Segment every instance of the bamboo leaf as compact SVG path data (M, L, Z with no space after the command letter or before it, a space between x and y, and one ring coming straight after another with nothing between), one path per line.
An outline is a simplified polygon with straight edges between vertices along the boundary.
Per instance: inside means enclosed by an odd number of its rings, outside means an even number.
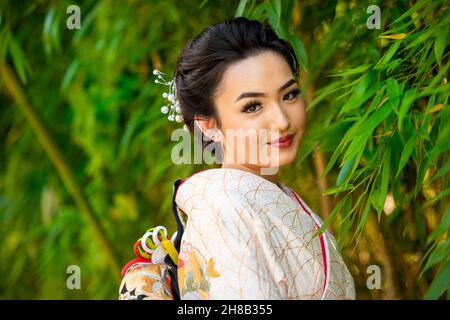
M404 39L407 35L408 34L402 33L398 33L400 34L385 35L379 36L379 38L384 39L389 39L400 40Z
M345 77L353 75L367 71L367 70L373 66L372 64L364 64L357 67L348 69L341 70L334 73L330 73L330 76L334 76Z
M378 70L386 67L386 66L390 61L400 46L401 42L399 40L398 42L394 42L389 48L382 58L381 58L375 66L375 67L373 68Z
M401 90L400 89L398 82L393 78L389 78L386 84L387 94L391 103L391 107L396 110L400 101Z
M443 153L450 150L450 140L446 140L442 139L443 140L438 141L436 145L428 152L428 159L431 161L435 160L439 154Z
M443 176L449 172L450 168L450 161L447 161L436 173L432 178L430 181L431 182L435 181L434 180Z
M428 115L426 114L431 114L436 112L442 110L444 106L443 104L438 104L434 106L429 110L427 110L425 114Z
M374 130L392 111L390 103L384 103L380 108L375 111L364 121L359 124L358 135L353 139L345 153L343 160L345 162L351 159L353 155L359 153L364 146L366 145L367 141Z
M269 19L269 21L273 28L278 31L280 27L281 9L281 5L280 0L272 0L267 3L266 4L266 8Z
M380 218L381 209L383 208L386 198L388 189L390 170L390 166L391 150L390 146L388 146L386 151L385 151L383 160L382 169L382 173L381 182L379 190L379 198L377 203L379 207L378 214L378 218Z
M328 189L322 194L327 195L336 194L345 191L351 190L354 188L353 185L349 184L341 186L335 186Z
M409 16L418 11L426 5L427 5L429 1L427 0L422 0L418 2L415 5L409 9L399 17L393 22L395 24L399 22Z
M305 70L307 70L308 60L307 54L303 43L299 38L294 36L292 39L293 45L294 48L297 54L301 67Z
M445 47L449 46L447 41L449 32L449 28L448 26L444 26L439 29L434 46L434 53L437 61L440 66L441 64L441 60Z
M74 60L70 65L67 70L62 80L60 90L63 92L65 92L68 88L77 71L79 67L79 62L78 60Z
M313 237L315 237L320 234L326 231L329 225L341 208L350 200L350 196L348 195L347 195L336 205L322 224L322 226L314 233Z
M424 268L423 267L423 271L425 271L442 261L446 258L448 258L450 250L450 239L446 241L439 244L431 253Z
M336 184L339 185L340 185L346 181L348 180L349 174L351 170L354 165L355 161L356 158L354 156L353 158L346 162L342 167L337 178Z
M430 234L427 240L428 244L435 240L436 239L444 233L450 230L450 207L449 207L444 214L435 230Z
M371 71L369 73L363 76L360 80L358 84L353 88L351 97L344 105L339 113L342 114L359 107L366 101L367 101L372 94L379 88L379 85L370 87L373 81L374 75ZM371 89L367 90L369 88Z
M400 158L399 165L396 175L396 179L406 164L414 149L414 147L416 143L416 136L411 136L408 140L404 147Z
M8 29L7 28L3 28L1 29L0 30L0 59L4 59L7 53L7 49L9 48L9 40L11 35Z
M428 158L426 158L420 163L418 172L417 173L415 189L415 195L417 195L421 189L423 185L425 175L427 168L428 170L429 164L430 162Z
M426 299L437 299L446 291L444 290L448 290L450 283L450 260L447 260L445 264L442 265L438 272L436 276L433 280L424 297Z
M9 42L9 48L10 52L15 68L20 79L23 84L27 84L27 74L30 69L29 68L27 60L24 53L22 49L15 39L12 37L10 37Z
M407 90L404 95L399 109L398 120L399 128L401 131L403 123L403 120L406 114L409 110L416 97L416 89L414 88L410 88L412 89Z
M239 4L235 12L235 15L233 16L238 17L243 16L244 11L247 4L248 0L240 0Z
M371 206L370 201L366 201L366 204L360 220L358 223L355 233L355 234L359 234L363 229L365 225L367 220L370 213Z
M444 198L447 198L450 194L450 188L448 188L441 190L438 194L438 195L430 199L423 204L423 207L426 207L431 205L440 200Z

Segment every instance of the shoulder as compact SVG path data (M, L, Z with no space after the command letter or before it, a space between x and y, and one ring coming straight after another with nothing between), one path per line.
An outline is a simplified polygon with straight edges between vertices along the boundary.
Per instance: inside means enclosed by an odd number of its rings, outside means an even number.
M200 200L196 202L184 207L185 211L190 218L198 218L202 217L203 220L211 222L213 220L221 223L231 222L231 221L251 215L251 211L253 211L253 207L246 196L238 191L234 190L222 190L217 192L210 192L202 196Z
M182 194L189 193L190 189L200 190L204 192L208 191L208 192L224 190L242 190L259 185L266 180L251 172L232 168L214 168L212 169L203 170L195 173L183 180L179 187L178 193Z
M181 210L189 216L194 212L200 210L208 210L212 207L218 209L226 207L228 208L244 204L248 202L243 188L241 188L242 182L246 180L242 172L226 170L219 168L215 169L211 169L198 172L183 181L179 186L175 196L176 203Z

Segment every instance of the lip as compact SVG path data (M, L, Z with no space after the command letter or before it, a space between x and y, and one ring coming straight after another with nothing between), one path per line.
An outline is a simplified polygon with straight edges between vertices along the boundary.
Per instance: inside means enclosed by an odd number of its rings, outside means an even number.
M268 143L269 144L272 146L276 147L283 148L289 147L292 143L294 135L295 134L289 134L284 136L283 136Z

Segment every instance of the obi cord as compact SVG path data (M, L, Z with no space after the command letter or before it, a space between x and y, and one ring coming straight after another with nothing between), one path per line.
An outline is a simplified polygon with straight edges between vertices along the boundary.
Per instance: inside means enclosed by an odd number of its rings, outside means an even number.
M176 193L183 180L178 178L174 183L172 201L172 210L177 226L177 230L169 239L167 229L163 226L157 226L148 229L141 238L137 240L133 247L133 251L136 257L127 263L123 268L121 274L123 279L132 270L138 269L144 266L153 265L161 271L163 280L170 289L169 296L176 301L180 299L177 276L178 264L178 254L180 250L181 240L184 230L184 226L178 214L178 209L175 199ZM121 294L124 295L127 289L126 283L122 283Z

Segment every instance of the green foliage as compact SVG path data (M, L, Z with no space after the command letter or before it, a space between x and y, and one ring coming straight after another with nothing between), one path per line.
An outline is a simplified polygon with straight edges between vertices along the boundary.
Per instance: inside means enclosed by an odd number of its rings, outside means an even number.
M1 138L0 208L1 240L0 260L10 262L1 266L0 298L117 299L120 273L112 264L122 266L133 257L132 248L135 241L151 226L162 224L167 226L171 235L176 227L170 210L173 180L201 169L192 165L174 166L170 159L171 148L176 142L170 141L174 126L161 116L160 107L164 104L160 87L155 86L151 71L155 68L171 74L180 48L195 34L214 21L228 18L233 14L217 10L217 4L204 4L200 10L197 4L174 1L134 2L85 1L81 4L81 30L66 29L66 8L73 3L66 1L51 2L0 2L0 59L13 68L31 105L64 157L74 176L76 185L100 222L100 226L118 258L116 262L104 255L105 247L87 222L58 173L23 114L17 107L20 103L9 96L5 79L0 77L0 129ZM72 264L80 266L82 272L81 283L82 290L67 290L66 285L66 268ZM187 11L193 18L185 19Z
M380 3L382 23L381 31L367 29L367 4L356 1L318 1L242 0L232 5L227 1L182 2L178 1L129 1L85 1L80 4L82 17L80 30L67 30L66 25L68 1L26 3L14 1L0 2L0 64L13 70L26 101L13 97L10 78L0 77L0 243L0 260L10 262L0 267L0 298L116 299L118 285L113 263L121 265L132 258L131 245L150 225L165 224L171 234L175 229L170 210L173 180L204 168L192 165L174 166L169 159L173 142L169 142L173 125L161 117L160 107L163 103L160 88L154 85L151 71L156 68L170 74L182 46L205 27L220 20L241 15L270 23L280 36L292 44L299 59L304 96L308 103L309 128L293 168L298 175L286 174L287 182L311 198L314 208L320 200L310 195L316 189L311 162L313 152L322 151L328 161L323 174L331 184L325 194L334 196L334 205L323 227L333 226L340 246L345 249L368 241L374 216L391 258L399 283L406 282L409 272L414 283L398 284L398 297L436 299L449 294L450 212L448 206L449 185L450 113L448 106L449 34L450 10L445 1L396 1L395 5ZM82 290L67 290L66 285L66 267L73 263L82 269ZM359 283L365 283L365 264L352 255L349 261ZM55 145L46 148L33 123L42 123L41 129ZM58 164L65 163L72 178L67 181L58 169ZM119 259L103 254L108 242ZM359 293L374 298L378 295L359 285ZM56 147L65 157L54 161L51 154ZM80 199L74 199L74 190L80 190ZM26 114L27 107L35 110L35 115ZM90 212L98 221L86 219ZM420 277L414 277L420 264ZM394 209L387 208L390 201L394 203ZM104 233L101 237L95 226Z

